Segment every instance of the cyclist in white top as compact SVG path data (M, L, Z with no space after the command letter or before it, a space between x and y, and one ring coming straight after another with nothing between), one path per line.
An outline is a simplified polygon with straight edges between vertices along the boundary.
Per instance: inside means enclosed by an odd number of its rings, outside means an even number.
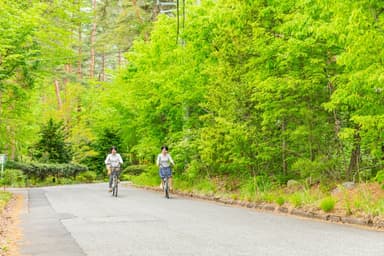
M172 172L170 164L175 165L173 160L171 156L168 152L168 147L166 146L162 146L161 149L162 152L158 155L156 163L159 168L159 175L161 178L161 185L163 188L163 179L164 177L168 177L168 181L170 190L172 190Z
M120 167L123 162L122 158L118 152L117 154L117 150L115 146L112 146L111 148L111 152L107 157L105 160L106 167L108 171L109 179L109 192L113 191L112 190L112 171L116 171L118 177L119 177L120 171Z

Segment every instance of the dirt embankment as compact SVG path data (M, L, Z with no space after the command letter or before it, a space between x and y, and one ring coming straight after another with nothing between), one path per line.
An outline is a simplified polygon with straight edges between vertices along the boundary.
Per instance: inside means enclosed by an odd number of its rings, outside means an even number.
M19 221L20 223L19 214L23 206L23 199L22 195L14 195L0 215L0 256L21 256L18 247L18 243L21 239L22 234L20 228Z

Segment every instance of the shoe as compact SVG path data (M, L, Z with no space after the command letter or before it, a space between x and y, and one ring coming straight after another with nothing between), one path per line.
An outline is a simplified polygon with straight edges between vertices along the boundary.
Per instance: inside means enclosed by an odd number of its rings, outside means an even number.
M112 192L112 191L111 187L108 191L108 192Z

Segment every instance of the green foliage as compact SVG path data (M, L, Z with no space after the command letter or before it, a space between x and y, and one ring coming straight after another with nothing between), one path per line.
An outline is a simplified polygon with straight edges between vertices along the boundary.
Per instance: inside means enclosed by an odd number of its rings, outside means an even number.
M9 168L5 169L2 182L3 185L14 187L24 187L26 183L26 177L22 171L17 169L7 169Z
M4 208L12 197L12 193L4 191L0 191L0 214L1 214Z
M298 172L300 179L306 179L310 184L320 183L331 178L335 179L339 179L341 178L336 171L339 167L335 159L322 158L312 161L308 159L298 159L292 166L292 171Z
M295 207L301 207L304 205L308 205L314 203L317 199L318 196L311 193L310 190L304 190L302 191L296 191L288 196L288 197L287 201L293 205Z
M105 176L104 159L111 145L116 145L126 162L135 165L149 165L153 163L161 145L168 144L177 165L177 177L182 185L212 191L216 190L203 180L215 177L236 177L245 197L267 196L274 183L284 184L290 179L304 179L307 184L326 183L330 180L352 179L369 180L375 176L377 181L381 182L384 136L383 67L382 62L384 37L383 28L384 15L380 1L315 0L311 1L268 1L208 0L196 6L193 1L187 3L187 17L179 35L176 35L176 19L161 15L152 20L153 7L148 0L131 3L123 1L98 1L95 12L83 11L91 8L89 1L61 1L48 4L37 1L0 1L2 7L0 11L0 60L0 148L14 158L30 160L32 145L36 145L34 157L40 161L66 163L72 160L86 165L100 176ZM82 70L91 62L84 52L92 46L96 48L100 79L88 79ZM126 171L139 176L132 178L141 183L157 184L157 171L132 167ZM32 176L45 178L57 171L39 171L47 167L30 167ZM90 46L89 29L95 20L98 27L97 42ZM296 194L295 205L311 199L304 194ZM52 87L55 80L59 82L59 91L56 95ZM63 99L61 109L57 105L58 95ZM66 127L62 126L51 120L62 120ZM37 135L41 123L43 128L41 137ZM120 57L122 52L126 52L124 61ZM102 79L104 72L109 81ZM60 175L67 177L64 171Z
M132 181L137 184L142 185L155 186L159 186L159 185L161 181L158 172L158 168L155 166L149 166L145 172L138 176L131 176Z
M89 169L96 170L98 175L103 175L105 172L105 164L104 162L107 156L110 152L110 148L113 146L117 147L118 152L122 155L123 161L127 160L124 156L124 151L122 146L121 137L121 133L119 129L113 127L109 128L104 128L98 135L96 140L90 145L93 149L93 154L87 156L82 159L81 163L89 167Z
M86 166L74 164L56 164L34 163L25 163L9 161L7 163L7 168L18 169L23 171L24 175L28 178L35 178L43 180L50 176L56 177L57 178L64 177L68 178L71 177L75 178L78 173L88 170Z
M124 173L131 175L139 175L144 172L147 168L147 166L143 165L129 165L131 166L127 166L124 170Z
M280 196L276 198L275 201L279 206L282 206L285 202L285 201L284 197Z
M382 184L382 188L384 189L384 170L379 170L381 171L378 171L374 179L376 181L380 184Z
M96 172L90 171L86 171L81 173L76 177L77 181L85 183L91 183L95 181L97 177L97 176Z
M193 190L199 193L202 193L208 195L214 195L217 190L217 188L215 184L210 181L206 179L200 179L196 181L195 181L193 185Z
M34 156L36 160L40 162L53 163L66 163L70 162L71 158L70 148L65 141L64 128L62 123L55 123L51 118L46 125L41 128L40 137L39 141L34 147Z
M320 203L319 207L325 212L330 212L334 209L336 202L336 200L332 197L326 197L328 198L324 198Z

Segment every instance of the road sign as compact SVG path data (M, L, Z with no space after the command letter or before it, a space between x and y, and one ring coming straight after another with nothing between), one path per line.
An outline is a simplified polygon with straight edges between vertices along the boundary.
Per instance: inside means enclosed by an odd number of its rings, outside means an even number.
M6 161L6 155L4 154L0 154L0 158L1 172L1 178L3 178L4 170L4 165Z
M6 155L4 154L0 154L0 164L5 164L6 160Z

